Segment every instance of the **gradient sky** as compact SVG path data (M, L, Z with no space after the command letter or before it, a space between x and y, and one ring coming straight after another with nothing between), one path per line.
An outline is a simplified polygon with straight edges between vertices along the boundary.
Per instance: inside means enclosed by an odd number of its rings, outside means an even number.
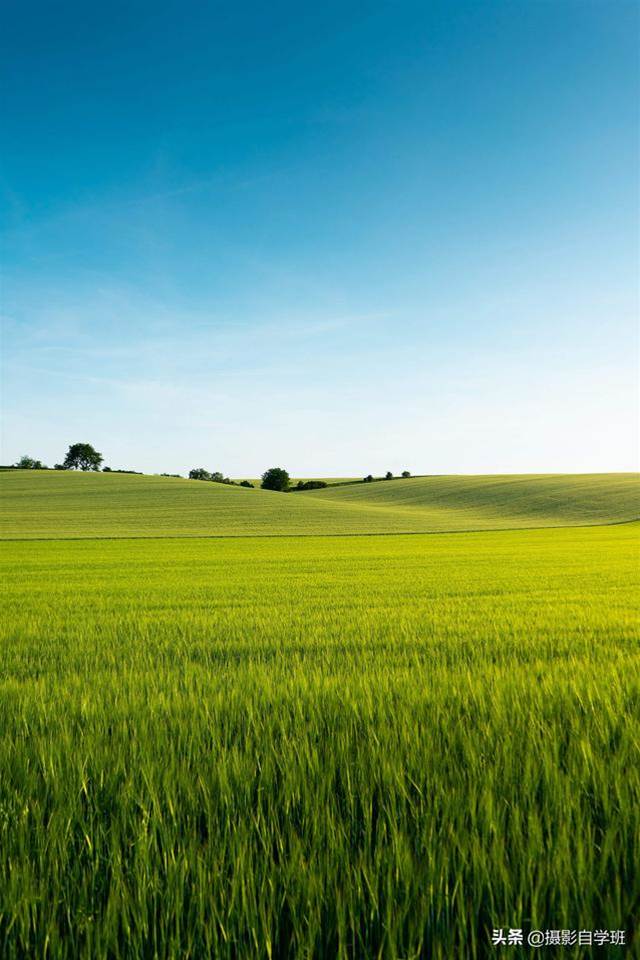
M199 465L235 476L254 476L277 463L302 476L337 476L406 469L416 473L628 470L638 463L638 33L640 6L635 0L502 0L498 2L173 2L54 3L4 0L1 60L3 79L2 162L3 464L28 453L50 463L61 460L70 442L91 441L114 467L183 473Z

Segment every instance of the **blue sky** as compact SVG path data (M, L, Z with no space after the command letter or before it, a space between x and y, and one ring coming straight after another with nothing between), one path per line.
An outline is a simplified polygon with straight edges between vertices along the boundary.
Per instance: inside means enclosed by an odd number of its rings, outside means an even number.
M183 472L200 465L240 477L279 463L298 475L351 475L408 468L416 473L621 470L638 468L638 6L635 0L503 0L499 2L249 3L119 2L100 4L8 1L3 34L2 284L3 463L27 453L53 464L73 441L91 441L114 467Z

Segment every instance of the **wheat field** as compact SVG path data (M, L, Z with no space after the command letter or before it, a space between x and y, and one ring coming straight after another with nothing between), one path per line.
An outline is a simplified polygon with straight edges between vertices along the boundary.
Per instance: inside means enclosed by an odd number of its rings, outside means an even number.
M123 512L106 517L121 539L87 539L84 525L68 526L72 510L52 492L46 509L63 537L82 529L85 539L4 542L0 694L0 956L83 960L155 958L481 958L495 955L490 929L502 926L626 928L631 936L640 900L640 695L638 641L638 524L403 536L190 537L122 538ZM31 536L43 509L23 518ZM209 485L193 482L194 498L207 496ZM306 494L276 495L287 503Z
M56 539L65 538L296 535L417 533L601 524L628 521L640 518L640 488L638 474L556 475L518 475L490 477L427 477L353 484L284 495L277 492L168 477L47 471L13 471L0 474L1 537L9 539Z

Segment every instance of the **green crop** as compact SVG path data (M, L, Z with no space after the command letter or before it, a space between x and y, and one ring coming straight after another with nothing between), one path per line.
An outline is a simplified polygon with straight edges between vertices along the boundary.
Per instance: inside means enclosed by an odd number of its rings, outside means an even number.
M0 666L0 957L78 960L244 958L428 958L456 960L497 955L489 940L492 927L626 928L630 935L640 900L640 680L637 623L638 526L622 526L426 536L49 541L3 544L3 609ZM89 530L52 496L34 511L62 536ZM99 522L116 533L132 522L134 503ZM280 506L315 496L273 494Z
M444 476L420 477L364 484L347 484L309 492L306 496L326 503L394 509L407 513L424 512L425 517L434 523L434 529L474 529L531 526L550 526L618 522L638 518L640 511L640 486L638 474L581 474Z
M197 481L158 477L25 470L0 473L0 493L2 497L2 536L8 538L49 538L104 537L304 535L424 532L599 524L633 520L639 517L640 488L637 474L475 477L425 477L330 487L324 490L289 494Z

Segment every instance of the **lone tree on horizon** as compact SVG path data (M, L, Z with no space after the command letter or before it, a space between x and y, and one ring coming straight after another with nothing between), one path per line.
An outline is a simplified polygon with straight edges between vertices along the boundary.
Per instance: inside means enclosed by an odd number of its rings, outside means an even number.
M70 446L65 458L63 465L64 469L79 469L83 471L98 471L103 460L102 454L95 450L91 444L85 443L75 443Z
M268 469L262 476L261 481L261 487L264 489L284 492L289 489L290 479L288 472L282 468L276 467Z

